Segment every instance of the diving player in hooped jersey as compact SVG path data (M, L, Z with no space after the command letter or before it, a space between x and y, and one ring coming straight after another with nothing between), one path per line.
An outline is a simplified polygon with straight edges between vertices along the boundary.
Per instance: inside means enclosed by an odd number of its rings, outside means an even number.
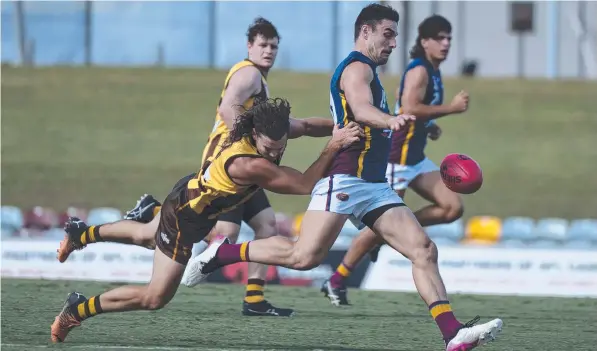
M326 256L347 219L355 219L363 223L384 239L390 246L412 261L415 284L442 333L447 351L466 351L492 340L502 327L502 321L497 319L481 325L474 325L478 318L464 324L460 323L453 314L442 279L439 273L437 248L423 230L413 214L386 181L385 173L390 146L391 133L398 131L416 117L409 115L389 116L384 90L376 73L377 66L387 63L390 54L396 45L398 13L389 6L372 4L364 8L355 21L355 48L338 66L332 77L330 88L332 104L331 109L336 124L342 126L354 120L364 127L365 139L339 152L326 176L316 184L311 194L312 198L303 219L300 234L297 241L279 236L249 242L238 245L228 243L228 239L214 240L209 248L195 258L197 264L193 269L193 281L201 282L212 272L224 266L244 261L282 266L299 270L307 270L317 266Z
M51 342L63 342L71 330L89 318L106 313L161 309L169 303L176 293L191 255L193 244L205 239L213 229L222 214L232 211L251 199L258 190L264 189L283 194L305 195L310 193L316 183L325 173L337 152L364 137L361 126L353 122L342 128L333 126L333 135L317 160L303 173L295 169L278 165L286 148L291 129L290 105L286 99L276 98L257 102L237 117L233 127L216 154L207 158L201 165L197 173L186 176L178 181L163 203L160 213L155 238L156 245L151 278L147 284L121 286L88 298L77 292L70 293L51 327ZM99 234L100 226L89 226L78 218L72 217L67 221L65 230L74 243L88 242ZM110 225L129 227L131 223L138 225L144 225L133 221L119 221Z
M411 61L405 70L397 92L396 113L404 112L416 115L416 121L392 135L392 145L387 167L386 176L391 187L404 199L405 188L409 187L432 204L415 212L414 215L423 227L436 224L453 222L462 216L463 208L460 196L448 189L442 181L438 167L426 157L424 151L428 137L435 141L441 134L441 130L433 119L451 114L465 112L468 107L468 93L461 92L455 96L450 104L443 105L444 90L439 66L446 58L450 47L452 27L449 21L442 16L434 15L424 20L419 27L416 45L411 49ZM342 262L329 280L324 283L322 290L333 305L348 305L347 292L345 281L351 271L368 252L372 252L372 261L376 260L376 255L383 240L369 229L365 229L353 241Z
M274 24L259 16L247 29L247 58L232 66L225 79L215 111L215 123L203 150L201 164L218 153L229 134L239 114L269 97L267 79L276 59L281 38ZM152 249L156 248L155 235L160 219L161 203L152 196L145 193L137 202L136 206L125 214L125 220L116 224L93 227L92 231L93 235L81 242L78 235L71 237L66 235L58 251L58 260L63 263L75 249L79 249L96 242L114 242L137 245ZM233 210L220 215L212 233L223 235L236 242L243 220L255 233L255 238L261 238L277 235L275 214L263 189L259 189L244 203ZM248 264L248 277L241 311L244 316L266 316L289 317L294 315L294 309L277 307L265 299L264 290L268 267L257 263ZM299 119L291 118L290 124L289 139L303 136L320 137L331 135L334 125L329 119L316 117ZM204 239L209 242L210 236ZM185 284L184 276L181 283Z

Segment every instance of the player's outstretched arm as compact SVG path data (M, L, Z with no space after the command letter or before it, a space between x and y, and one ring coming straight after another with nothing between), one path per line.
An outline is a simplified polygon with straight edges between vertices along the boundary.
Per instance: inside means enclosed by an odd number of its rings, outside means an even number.
M243 112L241 108L244 102L252 96L258 94L261 89L261 74L257 68L253 66L248 66L242 68L233 74L229 81L218 109L219 114L229 130L232 130L236 119L239 114Z
M329 167L337 152L343 148L357 141L364 136L363 131L357 124L352 122L342 129L334 128L334 133L332 138L328 143L317 160L303 173L293 168L282 166L278 166L271 162L263 158L258 158L240 157L234 160L228 167L228 173L234 182L241 184L255 184L263 188L277 193L284 194L306 195L310 194L316 183L322 178Z
M297 138L304 136L315 137L323 137L332 135L334 124L332 120L328 118L314 117L309 118L300 119L292 118L290 120L290 126L289 137L290 139Z
M423 104L427 88L429 78L427 70L422 66L417 66L408 72L405 77L404 88L402 96L402 104L401 109L403 113L415 115L417 119L426 121L441 117L446 115L463 112L468 108L468 95L463 92L457 95L450 104L438 105L429 105ZM400 94L398 89L397 94Z
M352 111L356 121L360 122L370 127L382 129L390 129L397 131L406 125L408 121L414 120L414 116L404 115L400 115L395 117L382 111L373 105L374 100L370 86L374 76L370 66L361 62L353 62L343 72L340 85L345 94L346 100Z

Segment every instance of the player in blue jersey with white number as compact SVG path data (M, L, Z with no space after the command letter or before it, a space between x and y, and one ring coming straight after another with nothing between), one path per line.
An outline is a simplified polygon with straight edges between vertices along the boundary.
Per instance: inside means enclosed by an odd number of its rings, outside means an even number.
M418 29L418 37L415 45L411 51L411 59L402 77L396 96L396 113L406 112L416 116L416 121L392 135L392 145L387 167L386 176L391 187L404 199L405 190L409 187L432 204L415 212L414 215L423 227L438 224L453 222L462 216L463 208L460 196L447 188L442 181L438 167L424 153L428 139L437 140L441 134L441 128L435 123L435 119L446 115L465 112L468 107L468 94L462 91L455 96L450 104L443 104L444 94L440 65L447 57L451 43L451 24L445 17L435 15L423 20ZM348 305L347 291L345 282L352 270L367 253L371 251L373 262L383 240L367 228L354 239L342 262L329 280L324 283L322 290L334 305Z
M227 239L214 240L209 248L190 262L188 279L198 284L212 272L224 266L243 261L282 266L300 270L312 269L323 261L345 223L349 219L364 223L393 248L412 261L415 284L420 295L426 303L444 338L447 351L466 351L492 340L502 327L502 321L498 319L479 325L473 325L478 319L464 324L460 323L453 314L438 267L438 249L423 230L413 214L385 179L392 132L399 132L416 118L411 115L389 115L385 93L376 71L378 66L386 64L390 55L396 44L398 13L390 7L373 3L363 9L355 22L355 48L337 67L331 80L331 110L336 125L342 127L353 121L362 125L365 132L364 139L338 152L326 176L315 185L310 203L302 222L301 232L297 241L279 236L237 244L230 244Z

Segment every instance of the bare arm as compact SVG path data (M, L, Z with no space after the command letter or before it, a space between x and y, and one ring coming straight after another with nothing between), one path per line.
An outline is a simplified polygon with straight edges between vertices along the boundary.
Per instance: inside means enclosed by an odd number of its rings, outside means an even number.
M316 184L324 175L335 157L337 152L355 142L364 136L363 131L357 123L351 122L343 128L334 127L333 135L317 160L303 173L289 167L282 166L278 166L262 158L258 158L240 157L234 160L228 167L228 173L232 180L240 184L255 184L265 189L282 194L287 194L306 195L310 194Z
M346 67L342 75L340 85L345 94L346 99L354 115L356 121L363 123L368 126L375 128L388 128L390 121L394 117L383 112L373 105L373 97L370 84L373 79L373 72L367 64L360 62L355 62Z
M298 138L303 136L316 137L323 137L332 135L334 124L332 120L328 118L312 117L311 118L299 119L291 118L290 123L290 127L289 138Z
M261 75L258 69L252 66L247 66L234 73L229 82L218 110L219 114L229 130L232 130L236 117L242 112L239 108L244 102L252 96L260 92L261 86Z
M438 105L436 106L423 104L427 88L427 84L429 78L427 70L422 66L418 66L409 71L405 76L404 89L402 97L402 112L408 114L416 116L416 119L425 121L430 120L454 113L456 112L452 106L453 105Z
M340 149L336 143L328 142L318 159L303 173L293 168L282 166L278 166L271 162L263 158L242 158L235 159L229 167L227 171L234 181L240 184L255 184L265 189L281 194L309 195L315 185L324 175L333 160L336 153Z

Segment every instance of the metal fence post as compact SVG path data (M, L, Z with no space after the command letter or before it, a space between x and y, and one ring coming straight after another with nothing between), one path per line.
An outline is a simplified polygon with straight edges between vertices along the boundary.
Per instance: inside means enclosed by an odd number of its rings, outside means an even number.
M215 68L216 64L216 48L217 43L216 32L216 11L217 1L209 1L208 4L209 7L208 10L209 15L208 20L208 31L207 29L208 35L208 67L211 69Z
M89 67L92 65L92 18L93 8L92 1L88 0L85 1L84 14L84 57L85 65Z
M17 40L19 47L20 61L21 65L28 65L29 61L28 57L27 42L26 44L27 38L26 27L24 11L24 6L23 1L19 0L20 1L15 1L16 19L15 23L16 25L16 32Z
M402 62L403 66L403 70L405 70L409 62L409 48L410 26L411 22L410 17L411 10L409 1L403 1L403 16L401 16L403 23L403 33L401 33L401 45L403 49L402 52L403 58Z
M438 1L434 0L435 1L431 1L431 15L439 14L439 5Z
M339 1L332 1L331 5L332 7L332 29L331 27L332 33L331 38L332 42L330 46L332 51L332 55L331 56L332 60L331 65L331 69L333 72L338 62L339 38L339 27L338 29L339 23Z

